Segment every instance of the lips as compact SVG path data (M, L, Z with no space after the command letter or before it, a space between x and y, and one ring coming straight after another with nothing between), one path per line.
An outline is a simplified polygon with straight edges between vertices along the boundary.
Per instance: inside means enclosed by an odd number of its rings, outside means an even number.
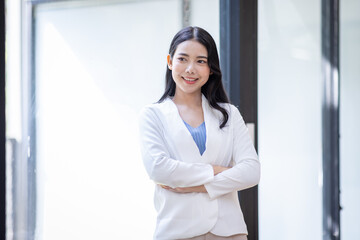
M198 78L184 77L181 78L187 83L190 84L194 84L198 79Z

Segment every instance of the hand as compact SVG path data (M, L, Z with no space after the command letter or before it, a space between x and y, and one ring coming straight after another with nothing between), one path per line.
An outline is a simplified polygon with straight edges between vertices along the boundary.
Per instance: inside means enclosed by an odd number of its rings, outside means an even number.
M226 167L215 165L212 166L214 171L214 176L226 170L231 169L228 167Z
M177 193L190 193L194 192L201 193L207 193L207 191L204 185L197 186L191 187L182 187L172 188L168 186L159 184L159 186L163 188L164 189Z

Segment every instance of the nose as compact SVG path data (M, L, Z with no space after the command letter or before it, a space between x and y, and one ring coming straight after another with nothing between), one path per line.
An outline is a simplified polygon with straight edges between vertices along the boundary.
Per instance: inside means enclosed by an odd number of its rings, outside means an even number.
M193 74L195 73L195 68L194 63L190 62L187 66L186 69L186 73Z

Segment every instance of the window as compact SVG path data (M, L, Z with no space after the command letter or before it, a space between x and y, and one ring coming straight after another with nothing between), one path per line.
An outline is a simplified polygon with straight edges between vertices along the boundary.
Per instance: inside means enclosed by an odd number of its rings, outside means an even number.
M120 1L43 1L25 2L7 1L10 20L8 44L12 56L9 60L7 94L9 98L7 139L9 144L8 168L8 211L7 238L40 239L151 239L154 229L156 217L153 205L153 184L147 176L140 157L137 135L137 113L144 105L157 101L163 92L166 58L172 37L182 26L182 1L175 0ZM218 38L218 1L192 2L189 13L200 12L189 19L191 24L201 24ZM21 44L25 52L20 54ZM19 14L22 7L25 15ZM24 28L21 34L21 20ZM205 3L208 11L203 11ZM20 39L21 35L29 37Z

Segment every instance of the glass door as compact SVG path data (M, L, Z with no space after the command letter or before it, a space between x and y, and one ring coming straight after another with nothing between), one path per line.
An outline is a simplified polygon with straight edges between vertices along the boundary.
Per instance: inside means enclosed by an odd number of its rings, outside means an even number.
M157 101L164 88L164 79L165 59L171 37L181 26L181 15L178 2L174 1L148 1L68 3L41 4L35 7L34 17L35 55L36 153L36 221L37 225L36 239L151 239L155 222L155 213L152 203L153 184L149 180L143 167L138 147L137 130L137 112L143 105Z
M89 239L151 239L155 228L156 216L153 204L154 185L148 177L143 166L138 145L137 116L142 106L158 101L164 89L166 64L166 58L172 37L183 27L185 14L187 24L200 26L208 30L219 43L219 4L217 0L204 0L192 1L185 9L184 5L189 1L173 0L117 0L89 1L25 1L22 6L14 1L8 4L8 13L18 20L12 22L8 48L11 53L7 79L8 117L11 121L7 130L10 153L8 157L8 215L7 238L24 240ZM30 64L29 76L21 72L20 64L25 57ZM29 50L29 56L22 55L21 46ZM30 12L31 19L21 19ZM21 24L28 34L21 34Z
M262 174L259 186L259 240L285 240L322 239L322 195L321 108L321 10L320 1L303 1L299 0L283 1L273 1L259 0L258 23L258 151L262 166Z

